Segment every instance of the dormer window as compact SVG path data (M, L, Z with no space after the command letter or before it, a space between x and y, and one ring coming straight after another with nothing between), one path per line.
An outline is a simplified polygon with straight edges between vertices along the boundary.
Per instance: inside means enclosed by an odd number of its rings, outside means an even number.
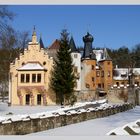
M127 78L127 74L121 74L121 77L125 78L126 76Z

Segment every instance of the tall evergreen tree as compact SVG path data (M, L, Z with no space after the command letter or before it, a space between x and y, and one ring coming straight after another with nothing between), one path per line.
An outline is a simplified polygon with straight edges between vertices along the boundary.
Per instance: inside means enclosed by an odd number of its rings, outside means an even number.
M68 36L69 34L65 28L64 30L62 30L60 41L60 47L57 53L57 59L55 61L53 68L51 80L51 87L56 94L57 102L57 103L61 103L61 105L66 104L70 104L72 102L71 100L74 96L73 92L75 83L75 78L73 70L72 60L70 52L69 44L69 40Z

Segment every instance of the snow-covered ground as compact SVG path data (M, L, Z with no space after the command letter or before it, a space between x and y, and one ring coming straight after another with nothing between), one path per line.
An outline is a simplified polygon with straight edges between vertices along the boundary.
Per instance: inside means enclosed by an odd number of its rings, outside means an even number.
M79 123L66 126L53 129L52 129L45 131L29 134L30 135L35 136L33 135L44 136L105 136L109 131L114 129L118 127L120 127L130 122L136 121L136 120L140 119L140 106L136 106L135 108L125 112L120 113L103 118L95 119Z
M107 100L105 99L101 99L103 100L99 100L90 102L86 102L80 103L82 102L78 102L73 106L65 106L65 108L60 108L62 107L57 105L55 106L10 106L5 109L0 109L0 116L8 116L13 115L11 116L15 115L28 114L32 114L46 112L54 111L58 111L70 109L74 109L78 107L82 107L89 104L94 104L92 105L99 104L97 105L102 104L104 104Z
M6 114L12 113L13 115L24 114L29 114L38 113L50 111L62 108L59 106L11 106L9 107L5 110L0 111L0 116L9 116Z

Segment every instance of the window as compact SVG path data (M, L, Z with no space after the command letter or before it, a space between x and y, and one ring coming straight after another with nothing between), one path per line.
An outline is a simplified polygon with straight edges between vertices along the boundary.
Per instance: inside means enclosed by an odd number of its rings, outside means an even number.
M74 58L77 58L77 54L74 54Z
M124 85L124 82L121 82L122 85Z
M110 62L108 62L108 65L110 65Z
M137 80L136 84L139 86L139 82Z
M92 70L94 70L94 65L92 65Z
M92 79L93 83L95 79L94 78L93 76Z
M44 60L43 65L46 65L46 62Z
M119 86L119 82L116 82L116 85Z
M102 83L102 88L104 88L104 83Z
M125 74L121 74L121 76L122 78L126 78L127 77L127 73Z
M41 74L37 74L37 81L38 83L41 82Z
M26 105L30 105L30 94L26 94L26 98L25 96L26 100L25 98Z
M21 83L24 83L25 79L25 75L23 74L21 74Z
M86 88L90 88L90 85L86 83Z
M96 74L97 77L100 77L100 71L97 71Z
M36 81L36 74L32 74L32 82L35 83Z
M26 74L26 83L29 83L30 81L30 75L28 74Z
M37 94L37 105L41 105L41 94Z
M102 71L101 74L102 77L104 77L104 71Z
M108 77L110 77L111 73L110 75L110 71L108 71Z
M99 82L98 87L99 88L101 88L101 84Z

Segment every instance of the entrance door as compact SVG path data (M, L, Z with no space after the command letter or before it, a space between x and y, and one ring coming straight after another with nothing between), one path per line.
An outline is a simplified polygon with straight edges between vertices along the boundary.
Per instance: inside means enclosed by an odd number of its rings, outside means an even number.
M26 94L26 105L30 105L30 95L28 94Z
M41 105L41 94L37 94L37 105Z

